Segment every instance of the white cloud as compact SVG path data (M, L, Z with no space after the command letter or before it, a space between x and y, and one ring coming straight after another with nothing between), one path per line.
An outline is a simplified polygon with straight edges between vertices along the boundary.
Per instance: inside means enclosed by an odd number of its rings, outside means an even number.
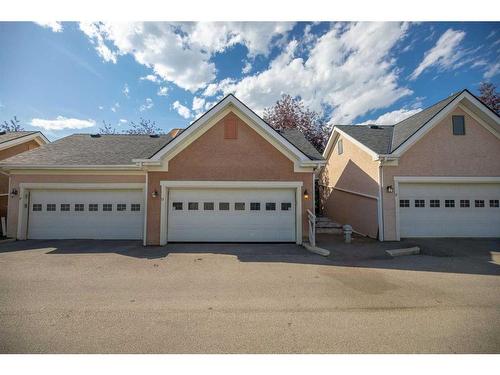
M460 43L466 35L466 32L449 29L439 38L434 47L429 50L425 53L424 58L410 76L410 80L415 80L425 70L433 66L435 66L441 69L452 69L459 59L464 55L464 51L459 46Z
M173 104L173 108L177 111L179 115L186 119L188 119L192 116L191 115L190 109L180 103L179 101L175 101Z
M402 97L413 93L407 88L398 85L398 71L391 53L392 48L405 37L408 25L404 23L371 23L335 24L328 32L311 42L309 57L297 57L297 52L300 48L298 40L291 40L281 54L271 61L267 70L245 77L239 81L228 79L207 86L203 94L208 97L223 94L234 93L237 97L259 113L272 104L285 92L293 96L300 96L306 105L317 111L331 113L329 121L336 124L350 123L356 118L373 110L388 107Z
M242 69L242 73L245 74L249 74L252 69L252 64L248 61L247 61Z
M157 94L159 96L167 96L168 94L168 87L163 86L158 89Z
M141 111L145 111L151 109L154 105L153 100L150 98L146 98L145 101L145 103L140 106L139 110Z
M404 109L404 108L385 113L374 120L368 120L364 122L360 123L360 125L367 125L371 124L378 125L393 125L421 111L421 108L415 109Z
M486 79L490 79L497 75L499 72L500 74L500 63L495 63L497 64L492 64L485 72L483 77Z
M89 38L104 61L116 63L117 59L120 55L131 54L137 62L153 70L154 74L163 80L175 83L179 87L192 92L202 88L215 79L216 68L211 59L213 54L221 52L236 44L242 44L247 47L249 56L254 57L260 54L267 55L276 39L285 35L293 28L294 23L266 22L244 22L176 23L154 22L132 23L97 23L81 23L80 28Z
M147 80L156 83L160 82L160 80L156 75L150 74L142 77L140 77L140 80Z
M205 100L204 98L196 97L193 98L192 109L194 111L199 111L203 109L204 108Z
M119 119L119 123L121 124L125 124L129 122L125 119Z
M90 119L86 120L79 119L73 118L67 118L63 116L57 116L57 118L52 120L48 119L33 118L30 123L31 125L36 127L40 127L47 130L52 130L75 129L80 129L89 128L95 126L96 122Z
M99 110L103 110L104 108L104 106L98 106Z
M119 108L120 108L120 104L117 102L110 108L111 110L111 111L116 113Z
M125 84L123 89L122 92L128 99L130 91L130 90L127 84Z
M63 28L61 22L57 21L35 21L36 24L45 28L49 28L54 32L59 32L63 31Z

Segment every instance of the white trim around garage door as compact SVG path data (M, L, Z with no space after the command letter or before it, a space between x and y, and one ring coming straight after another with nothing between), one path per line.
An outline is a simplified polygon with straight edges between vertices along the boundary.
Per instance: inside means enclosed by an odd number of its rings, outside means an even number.
M27 213L29 202L27 202L30 190L104 190L127 189L136 189L145 190L145 183L19 183L19 201L18 214L17 239L25 240L27 236L27 221L28 217ZM144 202L145 206L148 202Z
M167 213L169 189L176 188L189 188L206 189L210 188L253 189L278 189L286 188L295 189L296 203L296 242L298 245L302 244L302 189L303 183L300 181L160 181L161 191L160 231L160 245L166 245L168 241L167 226Z
M394 190L395 208L395 212L396 218L395 222L396 232L396 240L399 241L400 239L400 213L398 201L399 197L399 187L400 183L500 183L500 177L447 177L449 176L441 177L432 177L410 176L395 176L394 178L395 186Z

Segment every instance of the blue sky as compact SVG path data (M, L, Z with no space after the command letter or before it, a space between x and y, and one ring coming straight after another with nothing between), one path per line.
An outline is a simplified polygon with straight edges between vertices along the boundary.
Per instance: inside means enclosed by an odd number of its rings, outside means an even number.
M80 23L70 22L39 24L24 22L0 22L0 121L7 120L16 115L26 129L38 129L52 139L78 132L96 132L104 120L123 130L141 117L153 120L164 130L186 126L226 94L233 93L258 113L275 102L283 92L301 97L306 105L322 113L331 124L371 123L392 124L463 88L468 88L476 94L480 81L488 81L500 86L500 23L292 23Z

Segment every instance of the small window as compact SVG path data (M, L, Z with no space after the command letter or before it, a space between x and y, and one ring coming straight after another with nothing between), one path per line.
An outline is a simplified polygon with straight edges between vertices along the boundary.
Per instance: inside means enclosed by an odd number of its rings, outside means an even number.
M42 211L42 205L40 204L33 204L32 209L34 211Z
M490 207L495 208L499 208L499 200L497 199L495 200L490 200L489 203Z
M182 210L183 208L183 203L181 202L173 202L172 205L173 209L176 210Z
M233 205L235 205L235 210L242 211L240 210L245 210L245 203L243 202L237 202Z
M126 211L126 204L117 204L117 211Z
M281 203L281 210L284 211L290 211L292 206L293 205L289 202L283 202L285 203Z
M84 211L84 204L75 204L75 211Z
M250 210L253 211L259 211L260 209L260 203L258 202L251 202L250 205Z
M56 211L56 204L47 204L47 211Z
M70 204L61 204L60 206L60 210L63 211L68 212L66 211L70 211Z
M421 208L425 207L425 200L421 199L418 199L414 201L414 206L417 208Z
M208 210L213 211L214 209L214 202L204 202L204 210Z
M430 201L430 207L435 208L439 208L440 206L440 200L432 199Z
M340 139L337 144L337 148L338 154L339 155L343 154L343 141L344 140Z
M400 207L410 207L410 201L407 199L401 199L400 202Z
M140 204L131 204L131 211L136 211L134 212L140 211Z
M470 206L470 200L460 200L460 207L463 208L469 208Z
M198 210L198 202L188 202L188 210Z
M455 206L455 200L445 200L445 207L448 208L454 208Z
M453 134L454 135L465 135L465 125L464 116L452 116Z
M88 206L88 210L93 212L98 211L98 204L89 204Z
M272 202L267 202L266 205L266 211L275 211L276 209L276 203Z
M227 202L220 202L219 205L219 210L229 210L229 203Z
M112 204L103 204L103 211L112 211Z
M485 203L484 200L475 200L475 207L477 208L481 208L485 207Z

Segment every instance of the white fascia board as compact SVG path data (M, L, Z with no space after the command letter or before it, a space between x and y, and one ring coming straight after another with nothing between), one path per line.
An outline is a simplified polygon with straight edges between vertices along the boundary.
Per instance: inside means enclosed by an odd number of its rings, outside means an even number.
M500 183L500 177L493 177L481 176L477 177L465 176L426 176L395 176L393 180L402 183Z
M341 130L335 127L335 131L363 150L371 156L373 160L378 160L380 155L363 144L348 134Z
M51 190L55 189L60 190L60 189L69 190L87 190L104 189L117 190L121 189L130 190L141 190L145 188L145 183L43 183L45 182L37 183L29 183L21 182L19 185L20 188L25 189L46 189Z
M495 122L500 125L500 120L486 107L472 95L468 92L464 91L446 106L428 122L396 149L391 155L394 156L399 157L403 154L440 122L465 98L472 102L475 106Z
M162 180L159 185L169 188L297 188L303 186L303 181L176 181Z
M245 106L237 99L233 96L229 95L220 102L214 107L187 128L150 159L146 160L153 161L159 161L167 154L178 147L182 147L182 143L189 139L192 134L209 122L229 105L232 105L236 108L262 129L267 136L270 137L282 147L287 150L297 158L301 162L311 160L297 148L282 136L281 136L272 129L259 117ZM143 160L137 160L138 162Z
M8 149L8 148L34 140L40 145L42 145L50 142L41 132L37 132L35 133L19 137L6 142L0 143L0 150Z
M330 135L326 146L324 151L323 152L323 157L326 159L328 159L329 155L335 144L339 134L336 127L334 126L332 131Z

